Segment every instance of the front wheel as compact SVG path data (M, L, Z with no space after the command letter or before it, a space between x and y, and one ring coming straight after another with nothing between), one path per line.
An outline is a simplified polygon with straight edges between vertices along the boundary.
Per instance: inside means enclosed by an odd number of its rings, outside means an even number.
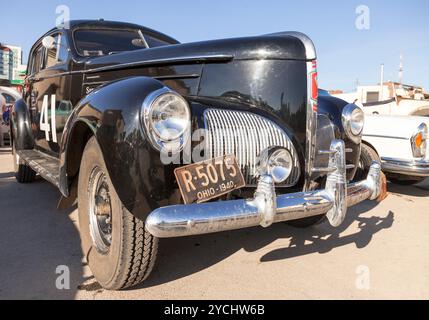
M145 223L132 215L122 204L112 184L102 157L100 148L95 138L91 138L85 148L80 168L78 194L79 221L83 252L86 256L88 264L94 276L101 286L109 290L118 290L132 287L144 281L152 271L156 259L158 244L158 239L149 234L145 228Z

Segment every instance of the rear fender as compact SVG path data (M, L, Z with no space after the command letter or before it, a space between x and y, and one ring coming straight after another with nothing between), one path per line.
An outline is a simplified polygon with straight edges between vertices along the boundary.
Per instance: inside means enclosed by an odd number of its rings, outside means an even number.
M11 122L11 138L15 146L16 150L29 150L34 149L35 142L33 132L31 128L31 121L29 109L27 105L23 99L19 99L13 106L10 120Z

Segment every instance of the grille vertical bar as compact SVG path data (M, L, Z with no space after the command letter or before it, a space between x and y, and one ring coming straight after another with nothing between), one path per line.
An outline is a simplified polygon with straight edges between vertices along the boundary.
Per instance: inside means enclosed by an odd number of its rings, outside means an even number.
M257 170L258 158L265 149L275 146L285 147L291 152L294 163L293 169L290 178L279 186L294 186L298 182L301 172L297 152L292 142L285 132L277 125L271 121L261 116L252 113L246 112L216 109L209 109L204 112L206 127L208 131L207 144L207 151L211 158L218 157L230 154L235 154L239 165L248 186L256 186L258 175Z

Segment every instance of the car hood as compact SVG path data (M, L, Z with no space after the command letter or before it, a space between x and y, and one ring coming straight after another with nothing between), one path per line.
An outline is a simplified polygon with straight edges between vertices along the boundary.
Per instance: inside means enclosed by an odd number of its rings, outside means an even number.
M233 60L259 60L263 59L288 60L307 60L306 49L304 44L298 37L282 33L255 37L237 38L199 42L166 46L120 53L106 56L89 59L86 64L86 69L88 70L112 66L120 66L137 64L141 62L148 62L159 63L196 61L197 62L206 61Z

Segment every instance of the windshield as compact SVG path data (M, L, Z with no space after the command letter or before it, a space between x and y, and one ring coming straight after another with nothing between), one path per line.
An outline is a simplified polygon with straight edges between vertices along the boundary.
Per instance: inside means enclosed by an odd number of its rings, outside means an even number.
M120 52L137 50L149 47L155 47L169 44L167 42L145 35L139 30L115 29L79 29L74 32L74 40L78 53L83 56L100 56L112 54Z

